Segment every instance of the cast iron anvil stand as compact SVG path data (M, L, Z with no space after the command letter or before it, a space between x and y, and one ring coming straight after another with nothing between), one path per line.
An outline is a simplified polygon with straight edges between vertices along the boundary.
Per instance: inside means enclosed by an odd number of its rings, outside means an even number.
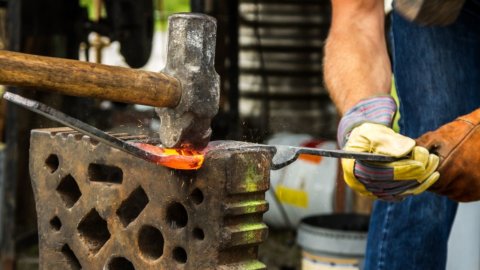
M128 269L196 269L265 269L265 265L257 260L257 246L267 238L268 228L262 221L262 215L268 208L264 192L269 188L270 152L254 150L216 151L208 154L201 169L197 171L176 171L147 162L92 140L88 137L67 128L32 130L30 156L30 169L38 216L40 245L40 269L107 269L111 270ZM116 134L120 138L126 140L145 139L127 134Z

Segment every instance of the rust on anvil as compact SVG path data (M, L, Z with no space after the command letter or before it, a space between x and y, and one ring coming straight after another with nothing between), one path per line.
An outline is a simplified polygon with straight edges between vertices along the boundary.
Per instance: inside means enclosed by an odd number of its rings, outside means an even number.
M208 153L201 168L196 171L174 170L145 161L104 145L70 129L68 128L35 130L31 132L30 169L37 210L40 245L40 269L107 269L111 270L126 269L199 269L265 269L265 265L258 261L257 246L265 240L268 230L262 219L263 214L268 208L264 193L269 187L270 152L256 149L220 150ZM135 140L134 136L118 134L119 139Z

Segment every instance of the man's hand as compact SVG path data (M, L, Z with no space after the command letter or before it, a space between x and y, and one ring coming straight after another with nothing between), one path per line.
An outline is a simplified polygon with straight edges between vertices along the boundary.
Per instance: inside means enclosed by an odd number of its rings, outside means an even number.
M332 23L326 43L324 62L324 77L326 85L331 97L340 113L344 115L340 123L337 138L340 146L344 147L348 142L358 139L351 136L361 133L362 138L367 144L348 143L352 150L366 152L383 151L394 153L398 150L398 136L392 132L388 134L376 134L379 128L367 133L354 131L365 123L374 123L389 128L396 110L396 105L392 98L387 96L390 91L392 72L386 46L384 22L384 0L332 0ZM392 163L383 164L344 160L345 180L355 189L367 195L374 196L387 200L397 200L408 194L415 194L424 190L438 178L438 174L434 173L436 167L435 158L420 148L415 148L411 142L406 145L401 145L402 154L396 156L408 156L403 160Z
M359 161L351 159L341 159L346 183L355 190L365 195L391 201L402 200L405 196L421 193L437 181L439 175L436 169L439 163L438 157L429 153L427 149L415 146L415 140L399 134L389 128L396 110L396 104L390 96L380 96L361 101L346 113L340 123L338 133L339 143L345 150L380 154L403 158L397 161L388 163Z
M424 191L438 180L439 174L436 170L439 163L439 158L435 155L429 154L428 150L422 147L415 146L415 140L396 133L391 129L382 125L369 123L365 123L353 129L344 148L346 150L373 153L406 158L393 162L386 163L378 162L364 162L351 159L342 159L342 165L344 172L344 177L347 184L355 190L365 195L391 201L401 200L404 196L418 194Z
M464 202L480 200L480 153L478 149L480 144L480 109L478 109L467 115L462 116L432 132L428 132L417 139L417 144L425 147L438 154L440 158L440 167L439 165L440 179L428 190L446 196L457 201Z

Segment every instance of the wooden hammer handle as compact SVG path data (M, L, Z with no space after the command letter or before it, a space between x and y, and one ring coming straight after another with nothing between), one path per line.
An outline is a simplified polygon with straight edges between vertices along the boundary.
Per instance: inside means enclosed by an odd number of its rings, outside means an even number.
M126 68L91 63L74 60L39 56L0 50L0 84L12 86L27 87L35 87L35 89L46 90L67 95L83 97L90 97L128 103L140 104L158 107L175 107L181 99L181 87L179 81L173 77L160 72L151 72Z

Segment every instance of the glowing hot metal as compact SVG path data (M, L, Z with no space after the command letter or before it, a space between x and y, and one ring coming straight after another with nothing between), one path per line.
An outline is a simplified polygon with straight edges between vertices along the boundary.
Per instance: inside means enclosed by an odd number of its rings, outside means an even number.
M198 151L185 148L177 149L168 148L164 148L157 146L145 143L137 143L133 142L132 144L139 148L144 150L155 155L153 156L159 158L153 162L163 166L175 169L186 170L195 170L199 169L202 165L204 160L204 154Z

